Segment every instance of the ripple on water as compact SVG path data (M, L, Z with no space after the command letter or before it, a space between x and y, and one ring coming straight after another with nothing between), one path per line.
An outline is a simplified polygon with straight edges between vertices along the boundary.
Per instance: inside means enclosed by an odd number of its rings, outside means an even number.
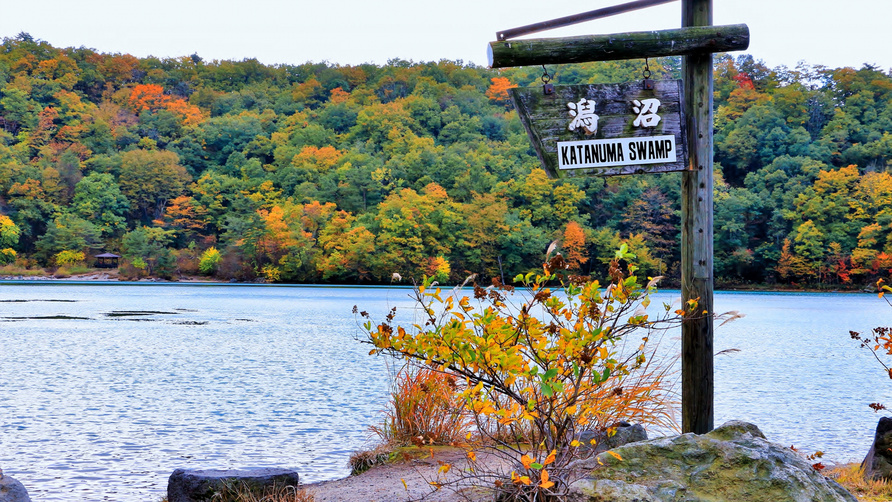
M387 372L382 359L367 356L367 349L353 339L359 333L351 310L355 304L378 320L396 304L399 315L409 315L405 290L332 288L157 285L20 285L6 285L0 292L4 316L3 351L28 357L5 358L0 368L0 386L6 394L0 404L0 467L24 483L35 501L154 501L165 492L168 477L175 468L224 468L273 467L295 468L307 483L346 476L349 454L368 443L368 426L378 422L387 394ZM738 347L740 352L716 358L716 424L732 418L755 422L770 439L808 451L823 450L834 461L860 460L868 446L876 418L866 403L892 401L888 386L867 355L852 345L846 333L887 324L889 308L868 295L716 294L717 311L739 310L748 316L716 330L716 351ZM677 351L677 341L668 340L664 350ZM106 317L112 312L149 314ZM150 319L146 322L120 322L127 319Z

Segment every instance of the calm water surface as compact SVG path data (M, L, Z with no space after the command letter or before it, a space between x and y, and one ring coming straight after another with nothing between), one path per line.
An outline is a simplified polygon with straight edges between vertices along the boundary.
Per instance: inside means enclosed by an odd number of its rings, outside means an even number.
M350 452L369 444L367 426L378 423L387 395L388 370L384 359L368 356L368 346L355 341L360 332L351 310L354 304L380 318L394 305L407 317L412 307L406 289L248 286L3 283L0 294L0 468L24 483L35 501L157 501L165 493L168 475L176 468L227 468L282 467L296 469L307 482L344 477ZM731 355L716 357L716 424L733 418L755 422L771 440L807 451L823 450L832 461L859 461L869 446L877 416L865 406L873 401L892 403L892 385L869 355L847 337L849 328L865 332L892 319L892 310L874 295L837 294L716 293L716 310L740 310L746 317L716 329L716 350L740 349ZM679 344L676 333L665 338L664 350Z

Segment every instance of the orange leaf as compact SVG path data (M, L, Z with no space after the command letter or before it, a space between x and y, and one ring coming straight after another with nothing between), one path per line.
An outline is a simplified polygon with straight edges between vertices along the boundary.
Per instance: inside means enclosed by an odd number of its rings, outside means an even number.
M623 461L622 457L617 453L611 450L606 451L606 452L620 461Z
M552 451L546 458L543 462L543 465L546 466L554 462L555 460L557 451L556 450L552 450Z
M541 480L539 484L540 488L547 489L552 487L556 484L549 480L549 476L547 471L543 470L541 473Z
M521 458L521 462L526 469L530 469L532 462L533 464L533 459L528 456L525 453Z
M476 455L474 452L470 451L466 453L468 457L472 462L476 462Z
M529 486L531 483L529 476L517 476L516 472L512 471L511 475L511 479L514 484L523 484Z

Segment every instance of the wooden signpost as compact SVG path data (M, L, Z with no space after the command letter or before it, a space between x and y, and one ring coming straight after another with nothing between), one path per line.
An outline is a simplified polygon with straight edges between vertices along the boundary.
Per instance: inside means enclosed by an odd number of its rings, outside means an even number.
M510 40L515 36L668 2L670 0L637 0L622 5L498 33L498 40L489 44L490 66L494 68L513 66L568 63L683 55L682 116L679 131L672 131L675 160L669 161L668 144L664 143L661 151L656 150L659 139L668 140L669 131L650 128L640 133L627 125L630 97L641 104L643 95L632 97L622 85L612 94L591 86L587 89L563 89L555 86L553 103L561 106L545 105L547 96L535 98L524 91L514 91L514 100L530 136L546 171L553 176L634 174L682 169L682 230L681 259L682 301L697 300L702 315L686 319L682 326L682 432L706 433L713 428L713 133L713 53L747 49L750 33L745 25L712 26L712 0L682 0L682 29L674 30L549 39ZM642 149L648 159L666 162L638 164L628 162L630 150L625 149L634 141L645 141L645 146L635 145L636 161ZM598 127L591 132L591 114L597 115ZM581 112L590 119L582 123L574 120ZM598 111L599 101L605 114L604 126ZM608 109L625 118L613 119ZM623 150L622 161L616 151L620 146ZM572 111L577 115L555 117ZM677 166L678 158L687 160ZM533 92L544 93L540 87ZM553 111L539 113L547 108Z

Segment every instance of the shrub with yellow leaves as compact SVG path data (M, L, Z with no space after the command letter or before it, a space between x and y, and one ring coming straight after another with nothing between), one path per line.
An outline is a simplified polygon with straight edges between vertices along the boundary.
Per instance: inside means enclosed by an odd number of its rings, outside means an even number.
M634 256L623 246L610 265L610 283L605 287L588 277L571 276L559 254L543 265L544 273L521 275L514 280L524 288L474 286L473 298L460 295L461 287L446 294L426 279L414 292L423 319L407 328L394 323L393 312L377 327L368 321L363 324L374 353L401 357L457 377L465 383L459 387L464 404L475 420L478 437L468 433L467 456L471 466L463 472L462 483L472 482L495 490L497 500L560 500L565 496L574 475L571 462L590 450L579 443L579 434L588 429L611 434L617 420L631 419L641 423L663 423L672 415L661 408L667 401L661 379L667 374L648 367L654 331L678 326L686 316L699 315L695 301L676 311L666 304L654 318L647 309L657 280L641 284L630 261ZM482 451L502 458L501 468L491 468L476 459ZM431 483L439 488L448 482Z

